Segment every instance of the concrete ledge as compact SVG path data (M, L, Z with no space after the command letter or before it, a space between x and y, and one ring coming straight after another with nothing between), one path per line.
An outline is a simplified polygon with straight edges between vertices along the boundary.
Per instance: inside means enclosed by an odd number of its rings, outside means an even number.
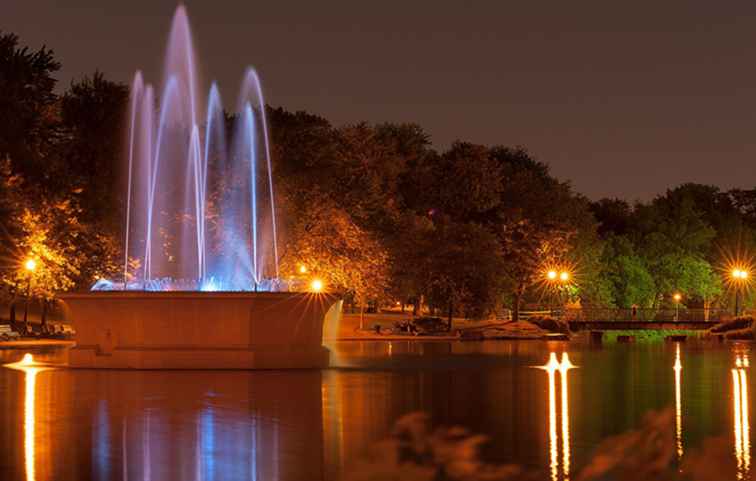
M61 295L65 317L75 326L77 346L70 351L69 366L78 368L143 369L263 369L322 368L329 364L329 351L322 346L323 321L326 313L338 298L328 294L292 293L158 292L97 292Z

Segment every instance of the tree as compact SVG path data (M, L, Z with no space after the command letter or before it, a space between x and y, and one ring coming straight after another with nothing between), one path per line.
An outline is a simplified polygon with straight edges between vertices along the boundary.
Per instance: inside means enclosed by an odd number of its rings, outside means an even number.
M0 280L4 286L6 296L12 303L28 289L31 296L49 300L53 299L56 293L76 289L87 289L99 278L111 277L119 269L115 261L120 255L117 242L93 226L80 221L82 209L79 203L77 191L65 191L52 194L42 195L39 189L26 183L21 175L12 173L9 160L0 164L0 209L9 215L3 221L3 256L6 260L0 272ZM33 259L37 264L32 276L23 266L26 259Z
M125 85L107 80L100 71L73 83L61 98L61 116L64 139L59 149L68 175L63 176L70 186L81 189L81 203L84 208L83 214L87 220L106 223L112 232L116 232L121 219L119 196L121 184L120 167L123 156L122 136L129 91Z
M43 47L35 51L19 46L19 38L14 34L0 32L0 113L0 159L10 158L13 162L13 171L23 174L32 181L40 182L48 178L47 169L48 155L57 138L59 120L56 108L57 97L54 92L56 81L52 75L60 69L60 65L54 58L52 50Z
M606 237L611 234L616 235L625 235L632 229L632 211L631 207L626 201L619 199L611 199L605 198L590 204L590 209L598 223L598 232L601 237Z
M500 208L487 217L486 222L492 225L500 238L512 302L513 319L518 320L520 308L531 288L543 282L547 266L570 265L579 271L583 268L585 286L590 286L593 281L599 278L600 266L594 261L600 254L600 244L596 235L596 222L589 210L589 203L584 197L573 194L570 184L559 181L550 175L547 165L532 158L525 150L493 147L488 155L500 168L503 175L503 187L501 191ZM606 296L603 287L581 291L595 303L603 302ZM581 296L580 285L573 284L575 294Z
M564 261L569 248L569 241L574 232L558 225L537 224L527 219L523 219L518 222L511 223L503 227L500 237L502 248L502 256L512 295L512 319L518 322L521 305L528 289L533 286L543 281L547 266L554 265L559 265Z
M634 306L645 307L652 307L656 297L656 289L653 278L646 267L645 260L636 254L634 247L628 238L624 236L610 236L606 241L602 262L605 266L603 275L611 286L611 295L614 305L618 307L627 308Z
M461 313L470 318L481 318L493 311L498 299L502 275L502 268L500 251L501 247L495 235L476 223L438 223L433 230L428 232L430 236L422 245L433 246L427 254L425 266L427 283L426 288L429 295L429 300L433 305L447 307L448 329L452 330L452 318L455 313Z
M300 266L306 266L307 275L321 279L332 290L340 290L348 294L352 294L360 305L364 306L369 299L381 298L388 289L388 255L382 245L369 233L357 226L346 212L326 199L321 198L317 201L312 201L300 207L297 223L289 233L290 242L285 246L280 266L283 277L300 277Z
M660 302L664 295L677 290L683 280L684 265L692 260L704 258L716 233L713 228L702 219L702 215L694 207L693 200L685 199L679 203L673 203L664 198L658 198L650 204L636 207L637 222L639 229L636 235L639 252L644 259L656 287L656 303Z

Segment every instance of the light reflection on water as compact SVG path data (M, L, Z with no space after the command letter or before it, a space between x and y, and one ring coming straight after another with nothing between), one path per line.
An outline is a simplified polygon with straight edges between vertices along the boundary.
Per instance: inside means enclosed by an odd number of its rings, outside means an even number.
M734 449L737 462L737 475L738 479L749 479L751 455L750 436L749 408L748 391L748 379L746 370L749 366L748 356L747 353L736 353L735 368L731 369L733 390L733 406L734 420L733 424L734 430Z
M336 345L346 368L320 371L241 372L219 371L113 371L57 370L41 373L41 367L0 371L0 417L5 433L0 439L0 479L36 481L105 479L140 480L337 480L374 442L388 435L395 420L411 411L427 411L436 424L461 425L492 438L481 452L488 461L518 463L556 480L567 480L588 461L594 448L605 438L636 428L647 411L674 406L676 454L683 458L683 414L686 452L711 436L729 435L739 479L748 479L751 461L748 353L741 347L702 347L694 345L614 346L601 348L559 343L439 343L394 342ZM730 396L722 397L723 382L733 383ZM529 368L549 359L544 371Z
M683 448L682 433L682 405L681 382L681 376L682 366L680 354L680 343L675 343L675 362L673 366L674 376L675 374L675 420L676 448L678 463L680 463L684 452Z
M550 352L548 364L539 367L547 372L548 377L549 421L549 459L550 477L552 481L557 481L559 477L559 448L558 439L561 438L562 458L561 456L562 479L569 480L570 472L570 432L568 382L567 376L569 370L577 367L571 363L568 353L563 352L561 361L557 361L557 356L556 352ZM556 375L557 371L559 374L561 389L560 409L561 413L561 432L557 435L557 412Z

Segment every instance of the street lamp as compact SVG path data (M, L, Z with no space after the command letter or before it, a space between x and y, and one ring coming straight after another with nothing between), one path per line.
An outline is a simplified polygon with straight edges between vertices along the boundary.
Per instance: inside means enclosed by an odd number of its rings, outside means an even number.
M735 317L738 317L740 314L740 302L741 291L744 285L747 281L749 277L749 272L745 269L738 267L732 269L731 274L731 278L735 286Z
M561 270L551 269L546 272L546 280L557 292L557 298L561 303L561 292L565 289L571 278L571 273L566 270Z
M324 287L323 281L317 278L311 281L310 286L311 291L317 293L322 291Z
M679 321L679 303L682 297L680 293L676 293L672 296L675 301L675 321Z
M28 315L28 311L30 299L30 295L32 279L37 266L36 261L32 258L28 258L24 263L24 268L28 274L28 279L25 305L23 321L24 323L24 330L27 326Z

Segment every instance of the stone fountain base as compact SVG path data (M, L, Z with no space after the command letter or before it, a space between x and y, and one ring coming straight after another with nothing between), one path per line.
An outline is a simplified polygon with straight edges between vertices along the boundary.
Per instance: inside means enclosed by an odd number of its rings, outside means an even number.
M76 329L76 345L69 353L69 366L76 368L158 369L279 369L328 367L330 353L322 344L323 321L326 313L338 299L334 295L303 293L170 292L126 292L103 292L60 295L65 317Z

